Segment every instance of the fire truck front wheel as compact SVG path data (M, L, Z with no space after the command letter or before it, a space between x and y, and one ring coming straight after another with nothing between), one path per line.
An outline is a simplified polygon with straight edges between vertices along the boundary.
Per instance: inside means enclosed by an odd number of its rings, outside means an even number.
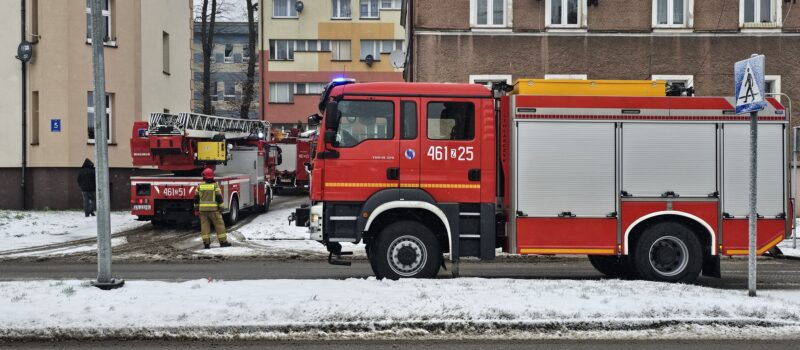
M227 225L235 225L239 218L239 206L238 199L235 195L230 201L229 212L224 216L225 222L226 220Z
M386 227L381 231L370 249L370 261L377 278L386 278L394 280L401 278L433 278L438 274L443 258L439 242L430 229L417 221L398 221Z
M693 232L685 226L676 222L662 222L653 225L646 229L636 242L633 258L634 267L641 277L648 280L670 282L691 283L695 281L701 271L703 260L701 244Z

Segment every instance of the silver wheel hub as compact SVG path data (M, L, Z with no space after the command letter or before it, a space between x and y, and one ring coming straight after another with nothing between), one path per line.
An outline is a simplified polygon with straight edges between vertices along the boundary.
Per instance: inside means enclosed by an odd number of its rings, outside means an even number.
M425 265L427 261L427 251L425 246L421 240L416 237L408 235L404 235L397 238L390 243L387 255L387 260L392 271L403 277L413 276L419 273Z
M667 235L659 238L652 244L649 250L649 261L654 270L659 274L668 277L676 276L685 270L689 261L688 249L685 243L680 239L676 237Z

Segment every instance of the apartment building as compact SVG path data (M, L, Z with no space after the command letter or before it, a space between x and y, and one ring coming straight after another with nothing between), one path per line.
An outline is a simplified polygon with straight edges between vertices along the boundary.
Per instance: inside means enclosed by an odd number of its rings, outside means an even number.
M0 174L6 181L6 186L0 186L1 207L22 207L21 188L22 144L22 92L22 62L15 58L18 46L22 40L21 19L21 4L18 0L5 4L4 9L7 15L0 26L0 75L0 104L0 120L4 124L0 131L0 138L3 150L0 157Z
M664 79L674 84L694 87L698 95L733 95L733 64L755 53L766 54L767 92L786 93L795 101L800 101L800 70L796 67L800 53L800 6L793 1L771 0L408 0L404 9L404 25L410 40L405 73L408 81L475 82L511 81L520 78L615 79Z
M400 25L402 0L329 0L307 1L285 0L265 0L260 7L261 25L259 43L260 47L261 105L261 116L277 127L290 127L300 122L306 123L306 116L317 112L318 99L324 85L337 77L353 78L361 82L388 81L402 81L402 63L396 66L390 60L391 52L403 52L405 33Z
M211 58L211 96L214 115L239 118L242 103L244 86L247 76L247 68L250 60L257 60L257 55L254 54L254 48L249 47L249 31L247 22L215 22L214 43ZM202 23L194 22L194 35L192 43L193 56L192 67L193 108L195 112L203 112L203 84L202 79L203 67L202 44L201 38L202 28ZM258 65L256 68L256 76L254 80L254 96L249 108L248 119L259 119Z
M26 198L27 208L78 208L81 204L76 178L78 169L86 158L95 159L95 141L108 142L112 207L120 210L129 207L129 177L133 173L153 171L132 168L129 144L133 121L147 118L150 112L190 110L192 0L106 0L103 7L107 102L105 114L110 126L108 135L96 135L93 126L96 113L92 100L93 89L89 10L87 0L68 0L60 1L26 0L26 33L28 40L34 43L33 58L28 64L27 85L27 142L22 146L18 137L3 143L27 148L26 192L15 194ZM11 186L21 182L19 152L2 152L0 174L10 184L4 191L20 190L21 186ZM22 129L10 130L21 124L20 113L4 112L0 115L9 135L22 134ZM13 196L0 196L0 208L20 208ZM21 95L21 84L13 83L17 90L1 94L3 99ZM2 73L6 73L6 55L2 55ZM18 60L9 71L21 68ZM16 30L18 44L20 27L17 21Z

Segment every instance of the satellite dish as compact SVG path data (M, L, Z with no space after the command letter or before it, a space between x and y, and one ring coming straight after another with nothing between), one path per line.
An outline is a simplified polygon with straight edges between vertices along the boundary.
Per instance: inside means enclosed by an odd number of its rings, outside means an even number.
M304 3L301 1L296 1L295 6L296 12L301 13L303 13L302 12L304 8Z
M390 57L390 61L393 67L399 69L399 68L403 68L405 63L405 53L401 50L395 50L391 52Z
M371 67L372 66L374 62L374 58L373 55L369 54L365 56L365 63L369 66Z

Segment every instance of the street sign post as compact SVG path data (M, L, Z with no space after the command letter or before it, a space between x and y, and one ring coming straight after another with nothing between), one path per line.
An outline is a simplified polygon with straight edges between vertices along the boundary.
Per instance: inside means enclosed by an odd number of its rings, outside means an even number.
M765 55L754 55L749 59L741 61L735 63L734 71L735 83L735 109L737 114L750 113L750 193L749 200L750 204L749 223L748 268L748 296L756 297L757 274L756 253L757 219L757 154L758 112L766 107L766 101L764 95L764 67Z

